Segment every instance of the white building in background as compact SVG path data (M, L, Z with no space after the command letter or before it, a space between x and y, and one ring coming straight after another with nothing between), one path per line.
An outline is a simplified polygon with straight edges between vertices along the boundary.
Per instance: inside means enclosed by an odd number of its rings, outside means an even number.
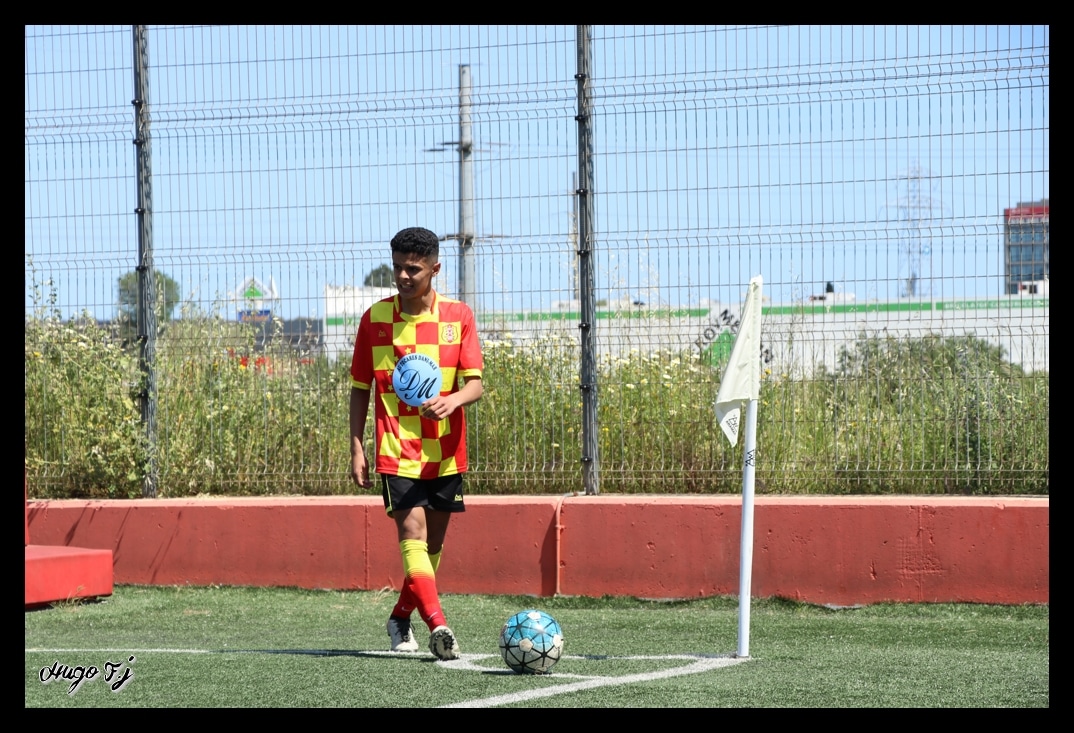
M1017 295L962 300L902 299L890 301L856 301L852 294L828 292L800 303L772 304L766 297L762 311L762 348L772 369L798 376L811 375L819 364L836 369L841 348L852 344L861 336L917 338L933 335L948 337L972 335L1003 348L1007 359L1029 371L1049 370L1049 297ZM634 353L653 355L689 351L718 358L721 353L729 353L740 307L707 301L692 307L637 306L631 302L619 308L598 307L595 322L600 357L615 358ZM502 344L508 340L518 349L550 337L562 342L579 340L580 312L564 301L546 311L478 312L477 324L481 341ZM349 356L361 314L376 301L395 294L394 288L331 286L326 288L325 346L328 357Z
M349 356L353 350L354 338L362 315L373 303L396 294L396 287L342 286L327 285L325 288L324 333L325 352L329 358L333 359L343 355Z
M887 301L857 301L850 295L826 293L824 298L785 304L764 303L762 310L762 350L773 370L797 376L810 376L821 363L831 370L837 367L841 348L852 345L859 337L921 338L932 335L948 337L971 335L1003 348L1007 359L1029 371L1049 370L1049 301L1048 297L1004 296L983 299L935 300L924 298ZM613 359L631 353L654 355L685 351L716 357L730 353L741 305L722 305L709 302L701 306L678 308L654 306L598 309L595 324L600 356ZM477 317L481 338L501 342L509 339L518 349L542 339L579 340L579 311L554 310L546 311L483 313Z

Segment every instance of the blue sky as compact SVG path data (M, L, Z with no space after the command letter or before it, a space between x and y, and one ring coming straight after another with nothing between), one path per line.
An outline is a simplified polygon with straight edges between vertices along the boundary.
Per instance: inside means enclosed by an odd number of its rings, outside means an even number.
M919 268L925 294L937 297L992 297L1001 291L1002 209L1049 196L1049 28L1037 26L594 27L593 31L595 198L598 296L686 306L707 299L737 303L751 275L762 273L773 301L800 299L831 281L860 299L900 297L910 267ZM387 259L387 240L403 226L424 225L446 235L458 230L458 154L440 144L458 140L458 65L472 68L479 306L489 310L543 308L570 296L571 175L577 170L574 26L152 27L149 36L156 266L178 280L186 298L208 310L248 276L278 282L283 317L322 316L325 284L360 284L366 273ZM26 27L26 228L27 280L52 278L64 314L87 309L103 319L114 315L117 278L134 267L136 241L130 27ZM451 294L457 267L449 240L441 289Z

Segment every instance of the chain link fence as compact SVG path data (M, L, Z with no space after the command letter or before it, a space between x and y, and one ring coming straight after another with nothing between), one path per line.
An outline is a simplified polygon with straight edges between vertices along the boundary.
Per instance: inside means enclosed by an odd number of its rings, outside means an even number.
M350 492L347 429L350 351L358 317L371 302L391 292L388 241L403 226L426 226L443 236L438 291L473 301L486 357L485 398L470 410L471 492L552 493L582 491L581 305L593 297L601 492L713 493L739 491L742 455L722 438L711 411L749 277L764 275L763 376L758 433L758 492L1047 494L1049 482L1049 28L1040 26L813 26L809 27L341 26L27 26L25 32L25 439L29 490L35 496L160 496ZM593 190L579 182L579 33L588 37ZM579 275L579 191L592 198L593 293ZM156 426L146 430L146 400L154 401Z

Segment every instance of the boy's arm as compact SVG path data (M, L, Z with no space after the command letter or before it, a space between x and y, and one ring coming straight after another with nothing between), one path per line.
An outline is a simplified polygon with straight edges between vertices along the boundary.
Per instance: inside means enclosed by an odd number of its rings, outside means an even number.
M352 387L350 397L349 417L350 427L351 459L352 463L351 478L357 485L367 488L372 487L372 481L369 475L369 469L364 452L363 439L369 408L371 390Z

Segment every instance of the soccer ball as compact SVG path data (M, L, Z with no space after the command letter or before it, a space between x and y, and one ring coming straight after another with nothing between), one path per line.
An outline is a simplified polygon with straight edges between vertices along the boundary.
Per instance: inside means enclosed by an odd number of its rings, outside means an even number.
M562 630L558 622L545 612L531 609L522 611L509 618L503 626L500 636L499 644L502 656L508 667L517 673L532 674L547 674L559 660L563 652L564 640Z

